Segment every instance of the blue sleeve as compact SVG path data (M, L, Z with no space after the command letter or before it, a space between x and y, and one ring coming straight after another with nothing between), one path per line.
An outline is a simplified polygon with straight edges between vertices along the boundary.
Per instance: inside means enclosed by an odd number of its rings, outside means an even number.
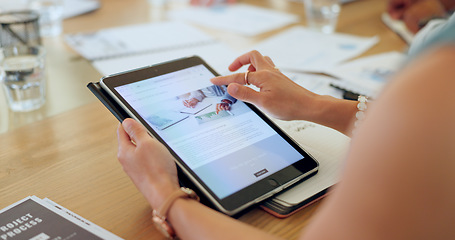
M446 22L439 25L430 31L428 31L416 36L416 41L418 37L420 41L417 41L411 45L409 53L411 59L420 54L426 50L434 46L451 44L455 45L455 14L452 15Z

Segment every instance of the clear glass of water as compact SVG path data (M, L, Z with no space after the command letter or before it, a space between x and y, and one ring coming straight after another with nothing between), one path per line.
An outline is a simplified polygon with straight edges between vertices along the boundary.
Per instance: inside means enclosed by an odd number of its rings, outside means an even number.
M31 111L40 108L45 102L46 77L45 70L45 49L40 46L14 46L0 49L1 54L3 58L0 62L1 72L1 76L0 81L7 99L9 107L14 111L23 112Z
M307 24L311 29L319 31L325 33L331 33L335 32L338 16L341 8L340 5L339 0L304 0L304 6L307 19Z
M28 4L30 9L35 11L39 13L40 17L39 18L40 31L40 35L44 37L55 36L59 35L62 31L63 8L64 8L63 4L63 0L29 0Z

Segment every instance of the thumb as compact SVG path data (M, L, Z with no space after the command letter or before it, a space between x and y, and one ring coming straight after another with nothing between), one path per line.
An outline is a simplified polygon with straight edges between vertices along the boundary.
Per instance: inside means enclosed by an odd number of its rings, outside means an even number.
M251 103L257 105L256 103L258 103L261 96L260 93L248 87L236 83L232 83L230 84L229 84L227 89L229 94L230 95L235 98L243 101Z
M126 119L122 122L122 125L125 131L129 136L132 141L137 144L143 140L150 137L147 131L144 126L143 126L138 122L133 119L130 118Z

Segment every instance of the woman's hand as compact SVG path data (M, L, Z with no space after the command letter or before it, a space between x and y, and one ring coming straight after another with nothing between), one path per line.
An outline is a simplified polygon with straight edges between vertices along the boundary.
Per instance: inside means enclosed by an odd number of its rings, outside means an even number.
M151 137L143 126L139 123L132 119L125 119L122 124L118 126L118 158L124 170L136 186L146 198L152 207L156 208L160 207L165 199L179 187L176 167L173 156L169 152L161 143Z
M235 71L245 65L249 65L249 72L247 75L243 73L232 74L232 75L213 78L212 83L219 85L228 85L228 93L233 97L240 100L251 103L266 111L274 117L285 120L311 120L312 109L313 103L318 95L305 89L292 81L279 71L269 57L263 56L257 51L251 51L239 57L229 66L229 70ZM248 83L252 84L259 88L259 92L242 85L247 84L245 77L247 77Z

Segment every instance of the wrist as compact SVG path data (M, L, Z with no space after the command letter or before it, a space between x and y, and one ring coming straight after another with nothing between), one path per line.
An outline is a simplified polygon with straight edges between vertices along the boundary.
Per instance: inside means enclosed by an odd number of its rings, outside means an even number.
M309 121L321 124L327 116L328 109L334 104L335 98L325 95L314 94L309 97L303 97L305 98L300 100L297 106L300 109L296 111L300 114L299 119Z
M320 96L316 97L312 105L311 112L309 115L308 121L314 122L334 129L343 133L350 136L350 131L353 119L357 110L357 101L353 101L349 100L339 99L329 96L324 95L324 96L318 95Z
M199 198L193 190L183 187L173 191L158 208L154 209L152 214L153 216L153 221L155 225L167 238L172 239L176 239L176 233L172 225L168 219L170 211L175 203L180 199L191 199L199 201Z
M165 181L155 181L148 179L143 182L143 183L140 190L141 191L152 208L155 209L161 206L166 199L174 192L178 189L179 189L179 187L178 183L173 183L173 182L169 180Z

